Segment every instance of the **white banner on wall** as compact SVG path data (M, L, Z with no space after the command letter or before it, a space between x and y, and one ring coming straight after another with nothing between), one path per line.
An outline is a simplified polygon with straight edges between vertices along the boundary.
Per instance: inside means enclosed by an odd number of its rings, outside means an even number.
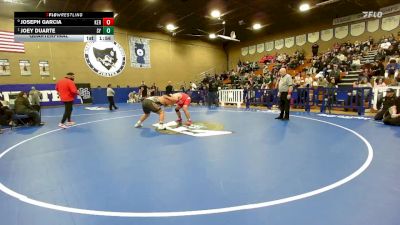
M274 48L274 42L272 41L268 42L265 42L265 51L272 51Z
M383 14L384 15L396 12L399 12L400 10L400 3L397 4L381 8L380 10Z
M321 31L321 40L324 41L328 41L332 39L333 37L333 30L332 28L330 29L326 29Z
M264 52L265 48L264 47L264 43L259 43L261 44L257 44L257 52L260 53Z
M275 49L277 49L278 50L283 48L284 46L284 39L278 39L280 40L275 40Z
M364 33L365 29L365 22L361 22L359 23L351 24L350 29L350 34L353 36L359 36Z
M40 60L39 63L39 74L42 76L50 76L49 66L49 62L46 60Z
M308 33L307 36L308 42L313 43L317 42L319 39L320 33L318 32L311 32L313 33Z
M246 56L248 53L248 47L243 47L241 50L241 52L242 56Z
M382 30L386 31L390 31L398 27L399 26L400 16L400 15L397 15L393 16L382 18Z
M335 37L339 39L341 39L345 38L348 34L348 26L346 25L347 26L336 27L335 30Z
M251 45L253 46L249 46L249 54L252 55L256 52L256 45Z
M7 75L11 75L10 68L10 64L8 59L0 59L0 76Z
M376 20L371 20L367 22L367 28L368 32L374 32L378 30L379 29L380 21L379 19L374 19Z
M333 25L337 25L347 23L353 22L361 20L365 20L365 16L364 13L360 12L360 13L334 19L333 21ZM392 13L399 12L400 10L400 3L397 4L381 8L378 12L382 12L383 15L391 14Z
M357 13L359 14L355 14L343 17L337 18L336 17L333 21L333 25L337 25L341 24L348 23L356 21L363 20L365 19L363 13Z
M304 34L296 36L296 44L299 46L301 46L305 44L307 40L306 38L306 34Z
M285 41L285 46L286 48L290 48L294 46L295 38L293 37L288 37L290 38L286 38Z
M30 60L19 60L20 71L22 76L28 76L32 75L31 70L31 65Z

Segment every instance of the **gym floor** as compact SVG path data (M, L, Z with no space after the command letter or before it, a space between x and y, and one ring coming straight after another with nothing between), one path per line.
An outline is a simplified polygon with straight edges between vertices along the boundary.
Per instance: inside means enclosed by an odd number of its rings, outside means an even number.
M223 130L232 131L232 134L208 137L196 137L180 134L164 134L157 131L151 125L159 119L154 113L140 130L132 127L142 113L140 104L119 104L120 109L116 111L90 111L81 106L74 106L73 118L77 125L66 130L57 129L64 108L49 108L43 110L42 117L46 124L42 127L24 127L5 131L0 137L0 225L122 225L128 224L183 225L193 224L204 225L254 225L258 224L281 225L359 225L363 224L398 225L400 220L400 127L391 127L375 121L361 118L325 117L315 113L293 112L289 122L276 120L276 113L271 111L196 107L190 107L193 120L223 125ZM173 121L177 117L171 107L166 115L166 121Z

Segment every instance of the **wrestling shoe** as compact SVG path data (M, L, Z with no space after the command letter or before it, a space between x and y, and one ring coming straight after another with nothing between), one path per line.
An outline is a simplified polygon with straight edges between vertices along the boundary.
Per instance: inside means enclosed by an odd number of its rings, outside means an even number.
M58 126L61 128L65 129L70 128L65 124L61 123L60 122Z
M77 123L73 121L70 121L65 123L67 126L72 126L76 124Z

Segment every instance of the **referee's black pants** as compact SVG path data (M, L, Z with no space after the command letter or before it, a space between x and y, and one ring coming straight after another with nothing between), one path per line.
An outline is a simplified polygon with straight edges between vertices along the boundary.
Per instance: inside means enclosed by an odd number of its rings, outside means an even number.
M112 110L114 106L114 109L118 109L118 108L115 104L114 100L114 96L107 96L109 103L109 109Z
M290 104L290 100L287 99L288 92L281 92L280 95L279 105L280 109L280 116L278 117L285 119L289 119Z

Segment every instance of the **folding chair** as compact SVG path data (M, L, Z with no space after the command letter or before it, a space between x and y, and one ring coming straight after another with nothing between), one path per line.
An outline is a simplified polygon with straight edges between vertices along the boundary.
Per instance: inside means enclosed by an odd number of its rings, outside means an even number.
M14 114L12 118L16 123L17 124L27 125L27 122L26 121L31 118L28 115Z

